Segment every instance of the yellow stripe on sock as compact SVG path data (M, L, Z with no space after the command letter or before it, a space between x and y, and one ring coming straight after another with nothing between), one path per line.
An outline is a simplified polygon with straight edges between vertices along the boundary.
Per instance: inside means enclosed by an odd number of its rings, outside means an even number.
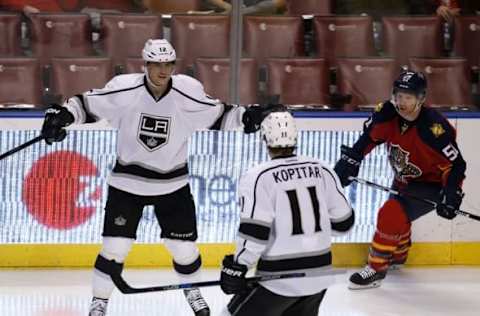
M395 246L383 245L378 243L374 241L372 243L372 247L377 249L379 250L386 251L390 251L392 252L396 250L398 248Z

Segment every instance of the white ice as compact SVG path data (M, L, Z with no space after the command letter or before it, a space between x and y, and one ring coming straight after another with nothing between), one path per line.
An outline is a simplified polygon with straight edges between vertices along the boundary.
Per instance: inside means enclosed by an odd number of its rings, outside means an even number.
M360 291L347 290L348 276L355 270L351 269L344 275L338 275L336 284L329 289L318 315L341 316L394 316L398 315L421 316L453 315L458 316L480 316L480 268L446 267L448 268L410 268L391 272L380 288ZM87 270L0 270L0 316L86 316L90 299L90 286L91 272ZM162 315L175 316L192 315L181 292L173 291L158 293L131 295L123 295L115 291L109 303L108 316L158 316ZM177 283L176 278L170 270L126 270L124 275L128 282L135 286L144 286ZM212 316L218 315L230 298L225 296L217 286L201 289L212 310ZM202 280L212 280L218 278L219 274L218 270L206 270L202 276Z

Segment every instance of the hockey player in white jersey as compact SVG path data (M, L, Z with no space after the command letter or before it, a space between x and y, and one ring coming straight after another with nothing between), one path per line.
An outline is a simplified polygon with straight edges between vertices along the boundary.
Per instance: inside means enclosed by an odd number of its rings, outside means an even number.
M191 277L201 268L201 258L195 242L197 238L195 207L188 182L187 151L187 140L195 130L209 128L214 129L243 127L246 132L253 132L259 128L264 109L257 107L246 108L223 104L205 94L202 84L193 78L183 75L174 75L176 52L167 40L148 40L142 52L146 70L144 74L131 74L115 76L103 89L94 90L72 97L62 106L54 105L47 110L41 133L49 144L63 140L66 135L65 127L71 124L83 124L105 119L118 130L117 161L110 175L103 234L103 247L96 260L93 279L93 297L89 316L102 316L106 314L107 302L115 286L108 275L123 268L123 263L136 237L136 231L145 205L153 205L162 233L165 245L173 256L174 269L182 279ZM198 289L184 291L187 300L196 315L210 315L209 308Z
M354 212L344 195L341 184L332 169L316 159L294 155L297 142L297 132L293 117L287 112L273 112L261 123L261 132L266 143L271 160L251 169L240 179L239 192L241 207L241 217L235 255L228 255L224 258L221 276L221 288L227 294L235 294L224 313L239 316L249 316L253 315L270 316L291 315L300 316L317 316L320 304L333 278L327 274L333 260L330 249L332 231L342 233L346 232L354 225ZM256 265L258 275L298 272L306 272L306 277L302 278L267 281L253 287L246 284L245 277L248 270Z

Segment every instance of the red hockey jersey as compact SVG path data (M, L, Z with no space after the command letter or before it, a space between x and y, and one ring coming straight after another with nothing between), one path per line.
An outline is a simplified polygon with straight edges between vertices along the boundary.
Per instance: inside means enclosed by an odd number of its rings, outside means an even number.
M383 143L387 144L389 160L394 172L396 182L406 184L412 181L442 184L442 186L460 186L465 176L466 164L456 143L456 131L441 113L432 108L426 107L422 108L418 118L412 122L405 120L399 115L391 102L387 101L379 106L371 117L365 122L363 133L353 148L357 151L366 155L376 146Z

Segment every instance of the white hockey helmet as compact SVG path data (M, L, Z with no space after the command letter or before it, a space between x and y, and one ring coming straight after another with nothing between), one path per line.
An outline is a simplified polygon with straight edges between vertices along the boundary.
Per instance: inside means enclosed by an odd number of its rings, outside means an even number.
M175 50L171 44L167 40L163 39L148 39L142 51L142 57L145 62L155 62L159 63L170 62L174 62L176 59L176 54Z
M282 112L272 112L262 121L261 126L261 132L265 140L268 147L273 148L279 148L296 147L297 143L297 130L294 118L289 112L284 111Z

